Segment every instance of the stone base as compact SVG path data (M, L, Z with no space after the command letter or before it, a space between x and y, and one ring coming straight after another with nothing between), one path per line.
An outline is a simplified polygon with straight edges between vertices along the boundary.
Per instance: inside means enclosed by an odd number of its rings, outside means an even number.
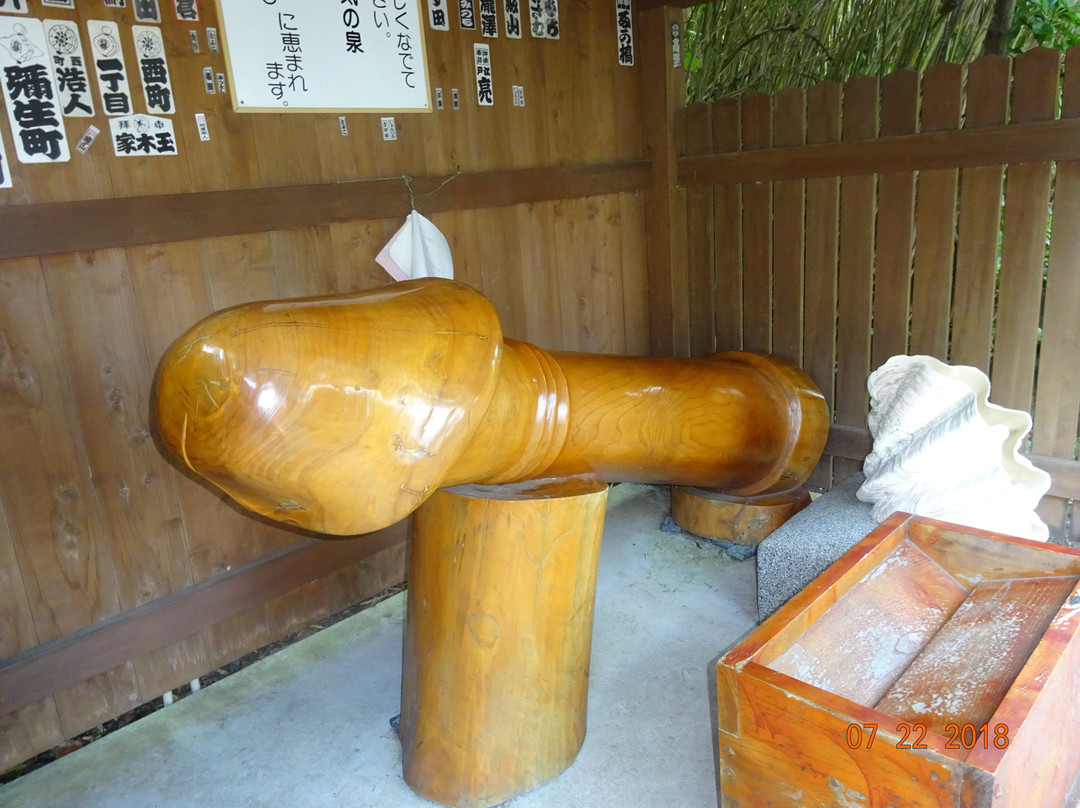
M857 500L855 493L865 478L857 472L824 494L781 526L759 545L757 554L759 619L763 620L783 605L878 525L870 515L871 505Z

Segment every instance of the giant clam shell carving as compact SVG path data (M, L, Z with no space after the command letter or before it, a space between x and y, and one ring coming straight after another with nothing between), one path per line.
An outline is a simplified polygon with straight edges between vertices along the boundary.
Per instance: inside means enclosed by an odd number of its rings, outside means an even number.
M971 366L951 366L929 356L894 356L868 377L872 408L868 423L875 444L863 467L866 479L856 494L859 499L873 504L872 517L880 521L897 510L1045 542L1049 530L1033 511L1050 486L1050 477L1020 454L1020 446L1033 425L1029 413L997 406L988 401L990 383L985 374Z

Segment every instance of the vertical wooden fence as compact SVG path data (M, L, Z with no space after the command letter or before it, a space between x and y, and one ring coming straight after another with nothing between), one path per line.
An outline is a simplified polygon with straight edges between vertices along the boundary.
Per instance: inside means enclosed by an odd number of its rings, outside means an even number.
M1073 519L1073 498L1080 498L1077 452L1080 384L1080 51L1072 50L1064 60L1058 51L1034 50L1011 60L993 56L967 66L941 64L920 75L908 71L762 96L731 99L687 109L686 142L676 173L688 196L689 287L714 291L689 310L696 351L731 348L774 352L804 366L823 389L835 416L827 455L812 480L823 488L855 471L868 450L866 378L895 354L927 354L951 363L977 366L991 377L993 402L1033 413L1030 453L1055 479L1040 509L1054 536L1080 542L1080 513Z

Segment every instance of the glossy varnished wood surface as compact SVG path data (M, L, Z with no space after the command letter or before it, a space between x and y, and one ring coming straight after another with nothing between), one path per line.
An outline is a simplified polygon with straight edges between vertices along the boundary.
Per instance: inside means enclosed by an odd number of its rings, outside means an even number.
M673 486L671 492L671 515L676 524L694 534L715 540L747 545L757 545L785 522L812 502L809 491L803 486L764 495L747 497L733 497L697 487Z
M184 463L257 513L327 534L352 535L382 528L409 514L438 488L468 483L496 484L538 477L595 474L607 480L708 486L742 496L790 487L804 481L822 452L829 418L821 395L802 371L780 360L736 351L691 361L548 352L526 343L505 340L491 304L477 290L458 282L426 278L341 297L248 304L220 312L193 326L165 355L158 378L157 419L164 442Z
M1077 630L1080 626L1079 551L896 513L721 659L716 670L723 806L776 806L893 805L962 808L1067 808L1066 796L1080 767L1077 739Z
M269 517L327 533L350 535L388 526L410 513L436 488L464 450L493 394L503 339L497 317L487 300L465 285L409 283L340 297L237 306L206 318L178 340L163 359L157 389L158 423L164 443L185 463L253 511Z
M410 591L404 641L401 728L404 778L422 796L459 808L476 808L497 804L555 777L572 763L584 741L596 571L608 486L594 475L491 486L463 485L438 491L419 508L413 519L409 557Z

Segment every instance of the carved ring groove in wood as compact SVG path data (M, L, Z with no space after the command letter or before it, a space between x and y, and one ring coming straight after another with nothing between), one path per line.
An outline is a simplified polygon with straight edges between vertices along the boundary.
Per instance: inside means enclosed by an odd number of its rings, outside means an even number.
M403 666L401 739L405 780L420 794L458 808L489 806L544 782L570 766L584 737L596 559L608 479L710 487L740 497L787 490L804 482L822 452L830 421L824 399L802 371L780 360L737 351L690 361L548 352L504 337L492 305L478 292L454 281L427 279L339 297L250 304L224 310L193 326L165 355L157 381L157 418L163 440L188 466L255 512L325 534L352 535L375 531L416 511L410 539L410 586Z
M493 484L592 473L606 480L704 486L742 497L802 484L818 460L828 431L828 412L822 396L802 370L774 358L733 351L699 359L661 359L551 352L503 337L496 313L483 294L459 282L425 279L337 297L246 304L218 312L194 326L165 354L157 382L157 419L164 442L186 464L248 508L267 517L326 534L355 535L386 527L411 513L438 488L470 483Z

